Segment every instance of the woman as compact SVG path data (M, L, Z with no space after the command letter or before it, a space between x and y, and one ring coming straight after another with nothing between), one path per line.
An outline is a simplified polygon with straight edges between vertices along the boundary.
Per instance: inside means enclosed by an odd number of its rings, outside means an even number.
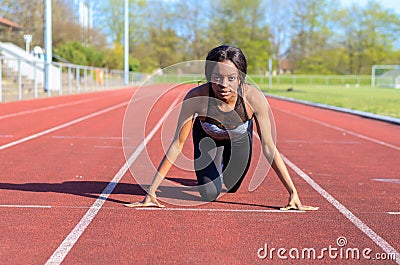
M252 140L253 120L255 121L258 134L261 140L263 153L275 171L289 193L289 204L283 210L295 209L300 210L315 210L319 208L301 205L298 194L285 165L272 139L269 118L269 107L265 96L257 89L245 83L247 68L246 58L239 48L225 45L212 49L207 56L206 61L205 72L207 83L194 88L187 93L183 102L174 139L159 166L148 192L143 201L127 204L128 207L141 207L148 206L165 207L156 199L156 190L181 152L185 142L192 128L194 151L194 165L199 186L198 189L203 201L213 201L217 199L222 189L221 175L228 192L236 192L240 186L248 170L252 151ZM223 148L223 152L211 152Z

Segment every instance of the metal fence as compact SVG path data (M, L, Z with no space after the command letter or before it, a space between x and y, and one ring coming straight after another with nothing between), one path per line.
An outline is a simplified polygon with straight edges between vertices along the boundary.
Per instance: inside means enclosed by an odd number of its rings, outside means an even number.
M0 57L0 102L47 97L60 95L80 93L125 87L124 80L124 71L112 69L77 65L62 63L52 63L50 70L50 86L46 92L44 85L44 75L45 63L41 61L30 61L21 58L19 59ZM129 86L137 85L143 82L147 78L147 74L129 72Z
M125 87L124 80L124 70L119 70L62 63L52 63L50 68L51 74L49 90L45 91L44 84L44 61L29 61L25 59L16 59L0 57L0 102L46 97L56 95L74 94L95 91ZM249 81L258 85L294 85L299 84L308 85L327 85L360 86L370 86L371 82L371 76L337 75L281 75L270 77L263 75L253 75L249 74ZM147 80L152 83L197 83L204 82L204 75L200 74L196 75L184 74L180 75L156 74L149 80L149 75L143 73L129 72L129 86L139 85Z
M271 78L271 85L315 85L338 86L352 86L358 87L371 85L371 76L341 75L278 75ZM152 81L156 83L194 83L198 82L201 83L205 82L205 74L157 74L152 77ZM269 77L265 75L256 75L248 74L247 82L259 85L269 85L270 81Z
M274 85L323 85L330 86L334 85L345 86L371 86L371 76L346 75L278 75L276 76L272 76L271 80L271 84ZM269 77L264 75L250 75L251 78L255 83L265 85L269 84Z

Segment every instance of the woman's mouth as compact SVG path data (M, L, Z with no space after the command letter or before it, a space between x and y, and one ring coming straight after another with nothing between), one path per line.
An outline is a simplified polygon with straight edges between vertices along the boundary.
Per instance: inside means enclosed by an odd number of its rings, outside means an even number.
M217 93L222 96L224 97L229 95L232 91L232 89L231 88L219 85L218 86L216 89L216 93Z
M228 96L231 92L231 90L230 89L227 89L223 90L218 90L218 93L222 96Z

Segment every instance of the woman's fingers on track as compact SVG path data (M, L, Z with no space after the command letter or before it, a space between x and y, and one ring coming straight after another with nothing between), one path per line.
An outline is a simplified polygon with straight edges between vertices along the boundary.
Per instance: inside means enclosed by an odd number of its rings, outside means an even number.
M280 210L285 211L293 210L306 211L315 211L319 209L319 207L307 206L303 205L299 207L297 207L292 205L288 205L288 206L281 208L280 209Z
M165 208L165 206L157 202L157 203L150 202L146 203L140 202L133 202L135 203L125 204L124 205L124 206L132 208L143 207L152 207Z
M124 206L132 208L137 207L142 207L145 205L141 202L133 202L135 203L124 204Z
M307 206L304 205L300 207L299 210L310 211L315 211L319 209L319 207Z

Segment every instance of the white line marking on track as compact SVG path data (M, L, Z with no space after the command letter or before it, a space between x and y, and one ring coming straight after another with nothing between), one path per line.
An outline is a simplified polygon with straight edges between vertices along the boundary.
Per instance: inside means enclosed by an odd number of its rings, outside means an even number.
M301 115L279 108L273 108L280 111L300 118L319 124L324 126L330 128L355 136L359 138L373 142L393 149L400 151L400 147L380 140L361 134L342 128L331 124L327 123L314 119Z
M65 258L69 252L78 240L85 230L92 221L102 207L105 202L117 185L118 183L128 170L131 164L136 160L139 155L144 149L147 144L158 130L161 126L164 121L172 111L174 107L183 94L180 94L171 105L170 107L158 122L153 129L147 136L134 152L127 160L104 190L100 196L96 200L79 222L75 227L60 245L48 260L45 264L60 264Z
M283 140L284 143L297 143L314 144L334 144L336 145L341 144L346 145L357 144L361 144L361 142L359 141L330 141L326 140L320 141L300 140L296 140L292 139L294 140Z
M0 208L52 208L52 206L42 205L0 205Z
M103 149L123 149L123 146L96 146L98 145L94 146L94 148Z
M388 214L393 215L400 215L400 212L388 212Z
M299 168L281 153L281 156L285 163L322 196L342 214L349 220L359 229L366 235L376 244L387 253L396 255L396 263L400 265L400 253L386 241L364 223L349 210L319 185L310 177ZM335 129L347 131L341 128L305 117L289 112L287 113L315 122L319 123L326 126L331 127ZM396 149L398 147L387 144L391 146L388 146ZM258 134L255 134L256 138L260 140ZM381 141L370 138L372 140L380 142ZM354 133L355 137L359 134ZM353 132L348 131L349 133L353 134ZM281 110L285 112L287 111Z
M36 109L23 111L18 112L4 115L0 116L0 120L13 117L25 115L43 111L59 108L78 104L93 101L103 97L97 97L95 98L91 98L83 100L76 101L72 102L64 103L56 105L44 107Z
M359 229L384 251L389 254L395 254L397 264L400 264L400 253L386 241L375 232L343 205L320 186L310 177L299 168L293 163L281 154L282 157L286 164L292 169L305 181L321 195L342 214L349 220Z
M246 213L302 213L306 211L297 211L291 210L287 211L279 210L263 210L259 209L259 210L255 209L251 210L252 209L220 209L194 208L135 208L136 210L145 211L184 211L205 212L225 212Z
M51 136L51 138L58 139L83 139L92 140L90 139L99 140L121 140L125 138L121 137L105 136L69 136L57 135L53 135L55 136Z
M117 105L98 111L88 115L82 117L71 121L54 127L37 133L18 140L9 143L4 145L0 146L0 150L4 150L5 149L25 142L39 137L58 130L72 125L80 122L94 117L105 113L116 109L128 104L128 102L124 102Z
M389 179L375 178L376 179L372 179L370 180L381 182L385 182L397 184L400 184L400 179Z

